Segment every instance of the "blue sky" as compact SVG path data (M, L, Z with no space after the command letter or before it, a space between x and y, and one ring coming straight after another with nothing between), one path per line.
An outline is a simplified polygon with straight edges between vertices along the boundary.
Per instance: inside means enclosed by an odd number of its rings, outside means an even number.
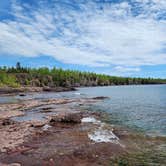
M0 0L0 65L13 66L18 60L25 66L39 67L42 66L54 67L52 66L62 67L66 69L74 69L84 71L90 71L112 75L125 76L148 77L157 77L166 78L166 0Z

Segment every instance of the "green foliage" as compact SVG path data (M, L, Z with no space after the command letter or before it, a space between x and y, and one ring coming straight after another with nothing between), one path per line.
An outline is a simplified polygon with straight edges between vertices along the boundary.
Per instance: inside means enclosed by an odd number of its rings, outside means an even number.
M68 87L75 86L73 87L82 86L97 86L118 85L122 85L143 84L164 84L166 83L166 79L141 78L140 78L118 77L100 74L93 73L89 72L84 72L69 70L64 70L60 68L55 68L50 69L46 67L38 68L28 68L22 67L20 63L18 62L15 67L8 67L10 68L4 67L6 66L0 68L1 78L0 86L1 85L10 85L14 86L19 85L17 84L28 86L26 85L37 86L63 86L65 87L70 86Z
M0 72L0 87L4 86L17 87L20 85L18 84L14 75L10 75L3 72Z
M166 164L166 160L165 159L166 155L165 152L161 151L160 152L155 150L150 150L146 151L138 152L133 153L131 152L127 154L119 156L112 158L110 162L110 166L161 166Z

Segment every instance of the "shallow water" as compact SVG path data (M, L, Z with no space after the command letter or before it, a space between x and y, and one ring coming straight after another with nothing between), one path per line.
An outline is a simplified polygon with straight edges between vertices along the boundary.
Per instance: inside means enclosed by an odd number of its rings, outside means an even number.
M19 98L18 100L15 96L0 96L0 104L9 103L15 103L19 102Z
M15 95L9 96L0 96L0 104L7 103L19 103L20 101L32 99L43 100L48 99L65 98L78 98L85 97L85 95L84 94L80 94L80 93L76 91L75 92L71 91L73 92L40 92L28 93L24 96Z

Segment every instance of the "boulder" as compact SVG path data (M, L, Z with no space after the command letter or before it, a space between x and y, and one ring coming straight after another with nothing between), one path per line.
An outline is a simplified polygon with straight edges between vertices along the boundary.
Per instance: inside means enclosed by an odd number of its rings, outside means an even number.
M83 116L82 113L71 113L63 115L60 116L52 117L50 121L50 123L58 122L65 123L81 123L81 120Z

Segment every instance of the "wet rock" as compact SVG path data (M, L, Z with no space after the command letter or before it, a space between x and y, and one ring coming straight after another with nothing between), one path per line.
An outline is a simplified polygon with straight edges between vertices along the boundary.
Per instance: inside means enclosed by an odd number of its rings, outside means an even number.
M9 119L4 119L2 122L3 127L4 126L16 124L15 123L13 120Z
M42 110L39 112L44 113L49 113L53 111L51 110Z
M43 109L39 112L43 113L47 113L52 112L52 109L54 108L50 107L43 107L45 108L41 108Z
M65 123L81 123L81 120L83 116L82 113L69 113L71 114L67 114L60 116L52 117L50 121L50 123L58 122Z
M97 96L99 97L95 97L92 99L99 100L109 99L109 97L103 96L102 96Z
M49 110L53 108L51 107L46 107L42 108L42 110Z
M27 95L23 93L22 93L18 95L21 97L23 97Z

